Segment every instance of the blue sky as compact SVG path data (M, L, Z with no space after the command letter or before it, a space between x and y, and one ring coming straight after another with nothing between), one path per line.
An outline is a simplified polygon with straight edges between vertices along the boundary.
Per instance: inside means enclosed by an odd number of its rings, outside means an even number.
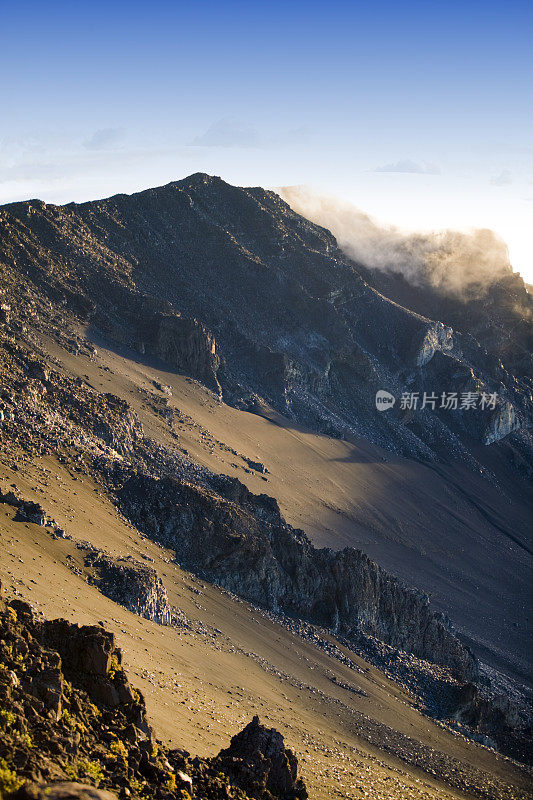
M0 202L37 196L51 202L89 199L159 185L199 170L217 174L236 184L270 186L307 184L349 200L381 220L410 229L492 227L507 239L514 267L533 282L533 4L524 2L336 2L251 3L107 2L1 2L0 63Z

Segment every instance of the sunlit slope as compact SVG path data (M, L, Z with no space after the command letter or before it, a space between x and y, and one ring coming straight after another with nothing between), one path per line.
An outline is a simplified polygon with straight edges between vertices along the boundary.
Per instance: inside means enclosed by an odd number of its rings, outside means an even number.
M527 794L527 778L504 759L443 730L415 709L406 694L361 659L352 656L354 668L345 665L266 618L263 614L186 574L171 561L172 554L144 539L118 515L114 507L91 480L65 467L50 457L23 464L15 471L2 464L0 482L4 489L14 482L25 497L38 501L74 540L55 538L44 527L13 521L13 507L0 505L0 577L7 593L15 591L49 617L62 616L80 623L102 623L116 633L131 679L145 694L151 719L161 738L204 755L213 753L255 713L280 730L301 758L302 771L312 798L354 798L368 793L374 798L445 798L474 796L446 784L449 777L458 785L484 787L490 797L518 798ZM83 555L75 543L84 540L115 555L130 554L153 565L165 582L171 603L182 609L192 623L192 630L169 629L141 619L104 597L84 579Z
M316 545L338 549L350 544L361 549L387 570L431 594L433 608L447 612L458 629L470 640L482 659L523 678L532 671L528 656L531 631L527 617L530 573L528 497L514 497L512 478L495 486L458 462L429 466L398 457L361 440L347 442L318 435L296 426L269 408L258 408L258 413L242 412L223 404L199 383L174 373L157 361L141 362L133 351L111 349L110 345L97 340L97 358L70 355L49 341L48 346L70 372L86 377L96 389L111 391L124 397L138 413L147 434L188 454L191 459L216 471L236 476L254 492L275 496L287 521L305 530ZM169 398L153 385L154 380L172 388ZM176 409L172 423L162 413L167 408ZM250 468L250 462L262 463L268 472ZM498 465L499 474L505 476L505 462ZM481 448L480 457L488 458L488 450ZM491 458L497 459L497 448L492 447Z

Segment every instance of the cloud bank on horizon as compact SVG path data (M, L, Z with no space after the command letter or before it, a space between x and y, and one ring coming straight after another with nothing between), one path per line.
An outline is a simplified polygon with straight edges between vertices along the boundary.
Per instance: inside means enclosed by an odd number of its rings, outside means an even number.
M394 226L380 224L353 205L330 195L317 192L305 186L287 186L276 190L294 211L334 233L341 248L354 260L372 269L400 273L410 282L416 285L429 284L443 292L456 295L472 295L482 293L491 285L512 272L506 243L490 229L475 229L468 232L448 230L426 233L407 233Z

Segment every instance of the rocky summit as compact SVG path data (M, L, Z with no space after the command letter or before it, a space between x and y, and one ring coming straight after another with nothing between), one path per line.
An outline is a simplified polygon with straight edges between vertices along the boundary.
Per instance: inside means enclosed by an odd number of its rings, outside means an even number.
M531 298L521 280L510 271L488 295L453 300L425 288L413 287L349 260L330 233L299 216L272 191L236 188L206 174L197 175L131 196L119 195L106 200L58 207L38 201L5 205L0 213L0 260L36 286L50 302L70 309L96 329L144 354L150 353L219 391L227 402L252 409L257 395L297 420L333 436L361 435L400 453L429 459L442 452L469 459L475 446L505 439L509 455L525 465L531 457ZM376 421L374 398L379 389L402 393L482 392L498 395L495 407L476 411L466 408L454 414L427 406L414 415L398 406Z
M123 798L281 800L371 797L381 800L447 800L458 797L513 800L531 796L532 687L530 514L532 459L531 296L511 268L488 286L459 295L355 262L329 232L297 214L272 191L231 186L218 178L197 174L154 190L59 207L35 200L0 207L0 541L0 577L7 590L0 606L0 793L8 798Z

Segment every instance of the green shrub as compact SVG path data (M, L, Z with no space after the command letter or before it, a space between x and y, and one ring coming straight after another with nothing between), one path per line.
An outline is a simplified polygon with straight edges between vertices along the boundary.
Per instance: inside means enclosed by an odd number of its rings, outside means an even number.
M110 664L108 674L111 680L114 680L116 672L120 670L120 664L116 655L112 655L110 660Z
M76 782L83 778L91 778L97 786L104 780L104 774L102 770L100 762L97 760L79 759L76 763L67 765L65 768L65 772L70 779Z
M24 745L30 749L34 747L33 741L29 733L25 732L21 733L14 729L11 733L14 739L19 743Z
M164 781L164 784L169 791L174 791L176 788L176 778L174 773L171 772L170 771Z
M140 780L139 780L133 776L130 780L129 783L131 789L136 793L140 793L142 790L145 784Z
M128 752L126 747L122 741L117 740L112 742L109 748L116 758L121 759L126 763L128 759Z
M0 709L0 719L4 728L8 728L12 727L15 723L17 719L16 715L12 712L5 709Z
M16 772L9 767L5 759L0 759L0 797L10 794L16 791L24 784L25 780L17 776Z
M85 776L91 778L95 782L97 787L104 779L104 774L102 770L100 762L98 760L94 760L90 761L87 760L80 762L80 768L83 772Z

